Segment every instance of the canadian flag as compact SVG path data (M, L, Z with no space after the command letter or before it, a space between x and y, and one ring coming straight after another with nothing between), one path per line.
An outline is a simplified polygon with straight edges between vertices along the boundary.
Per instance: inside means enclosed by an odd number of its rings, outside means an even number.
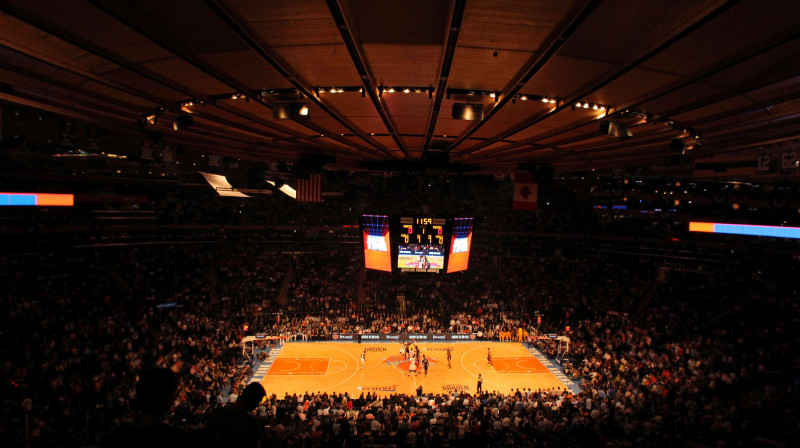
M533 211L537 210L537 184L534 179L533 174L529 173L516 173L514 179L514 187L513 210L528 210Z

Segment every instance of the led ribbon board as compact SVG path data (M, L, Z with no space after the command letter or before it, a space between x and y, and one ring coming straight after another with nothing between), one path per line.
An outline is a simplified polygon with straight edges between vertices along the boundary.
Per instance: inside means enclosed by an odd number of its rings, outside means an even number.
M27 193L14 193L0 192L0 206L74 206L74 195L70 194Z
M755 236L761 236L781 238L789 238L800 239L800 227L794 227L771 226L757 225L749 225L722 223L698 222L689 222L689 230L693 232L716 233Z

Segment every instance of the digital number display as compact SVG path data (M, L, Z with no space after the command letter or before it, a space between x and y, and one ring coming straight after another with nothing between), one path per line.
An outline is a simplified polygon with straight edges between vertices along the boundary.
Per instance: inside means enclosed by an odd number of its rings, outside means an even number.
M405 224L401 233L401 237L404 244L424 244L436 244L440 245L444 244L444 234L442 225L417 225Z
M418 217L400 217L401 230L397 250L397 268L404 272L439 272L444 268L446 251L445 242L445 220L440 218Z

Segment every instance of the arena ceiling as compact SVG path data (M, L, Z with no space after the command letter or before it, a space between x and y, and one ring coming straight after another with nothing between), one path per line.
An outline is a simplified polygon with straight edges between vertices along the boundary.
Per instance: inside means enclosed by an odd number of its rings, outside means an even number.
M526 166L551 165L559 172L637 166L655 170L690 169L693 160L727 156L754 158L765 151L792 149L797 146L800 117L800 2L781 0L587 0L353 0L57 1L6 0L0 3L0 102L36 108L116 132L142 136L160 135L164 142L198 152L270 162L288 162L310 157L331 168L391 170L419 166L504 174Z

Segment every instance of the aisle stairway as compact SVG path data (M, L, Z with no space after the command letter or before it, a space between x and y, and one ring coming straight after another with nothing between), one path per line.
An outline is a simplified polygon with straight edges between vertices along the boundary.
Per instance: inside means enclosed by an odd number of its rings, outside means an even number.
M554 363L547 357L541 353L538 349L525 346L526 348L534 357L539 362L552 373L556 376L556 378L566 385L574 394L581 392L581 387L564 374L561 366Z
M277 345L276 347L269 349L267 357L265 361L258 361L254 367L255 370L253 375L250 379L248 383L261 382L266 375L269 369L277 357L282 348L282 345Z
M292 284L295 273L294 265L290 263L287 269L286 274L282 282L278 293L277 302L279 306L286 306L288 303L288 293L290 285Z

